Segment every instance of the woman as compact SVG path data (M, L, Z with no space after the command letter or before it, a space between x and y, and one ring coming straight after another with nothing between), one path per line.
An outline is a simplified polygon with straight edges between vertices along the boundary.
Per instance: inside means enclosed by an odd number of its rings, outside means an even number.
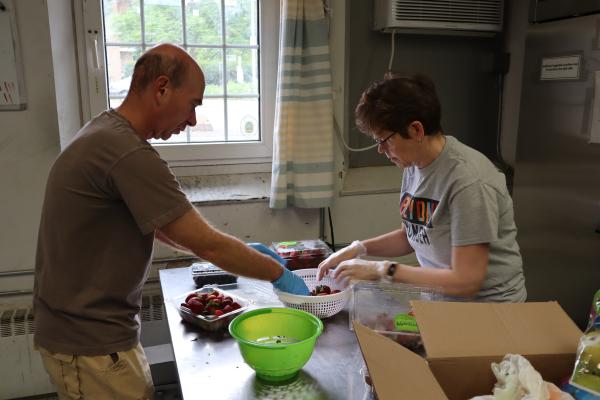
M526 298L521 257L516 239L517 230L514 222L512 200L507 189L504 175L481 153L463 144L453 137L444 135L440 124L441 108L433 83L425 76L398 77L376 82L363 93L355 112L357 126L364 133L372 136L378 146L379 153L385 154L394 164L404 168L400 200L401 228L383 235L362 241L355 241L349 246L331 255L319 265L318 279L322 279L332 268L336 267L332 274L337 281L386 279L418 286L426 285L439 288L446 299L504 302L523 302ZM406 255L415 252L421 268L385 261L369 261L358 258L362 256L393 257Z

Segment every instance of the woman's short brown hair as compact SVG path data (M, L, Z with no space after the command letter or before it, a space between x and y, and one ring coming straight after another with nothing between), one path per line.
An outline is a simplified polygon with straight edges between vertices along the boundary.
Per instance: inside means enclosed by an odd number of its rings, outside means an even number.
M441 131L441 106L433 82L427 77L423 75L415 75L410 77L393 76L387 79L377 81L364 91L355 110L356 125L361 132L368 134L382 129L400 133L404 137L409 137L406 128L412 121L421 121L426 135L431 135Z

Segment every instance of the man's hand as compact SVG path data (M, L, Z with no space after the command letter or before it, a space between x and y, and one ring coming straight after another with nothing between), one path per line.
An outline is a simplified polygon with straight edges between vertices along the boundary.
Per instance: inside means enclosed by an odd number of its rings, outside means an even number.
M291 272L285 267L286 261L278 254L268 247L261 243L248 243L249 246L262 253L273 258L282 265L282 273L279 278L272 282L273 286L279 290L293 294L309 296L310 292L303 279Z
M286 265L287 261L274 251L265 245L261 243L248 243L248 245L263 254L267 255L271 257L280 263L280 264L284 266Z
M311 294L306 284L302 278L290 271L285 267L282 266L283 272L281 276L276 280L272 282L273 286L279 290L293 294L307 296Z

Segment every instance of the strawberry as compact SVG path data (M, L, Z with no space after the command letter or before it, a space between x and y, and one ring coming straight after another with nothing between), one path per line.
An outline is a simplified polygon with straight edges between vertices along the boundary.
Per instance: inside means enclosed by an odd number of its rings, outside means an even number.
M313 296L328 295L334 293L328 285L318 285L311 291L310 295Z
M231 305L231 306L234 310L237 309L241 308L241 305L239 303L235 302L234 301Z
M231 300L224 299L221 303L221 306L224 307L228 305L230 305L234 302Z
M191 293L189 294L188 294L185 300L185 303L187 303L190 299L198 297L196 293Z
M200 314L204 311L205 307L203 303L200 300L196 299L190 299L190 300L187 304L191 311L196 314Z
M217 308L214 312L214 314L217 318L218 317L224 314L224 312L222 310L218 309Z
M230 305L225 305L223 309L223 313L228 313L234 310L232 306Z

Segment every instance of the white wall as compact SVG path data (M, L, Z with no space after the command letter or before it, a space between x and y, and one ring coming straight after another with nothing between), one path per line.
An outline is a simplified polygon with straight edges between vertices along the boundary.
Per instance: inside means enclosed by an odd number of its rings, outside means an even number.
M33 269L37 234L46 177L53 161L60 151L59 138L77 127L81 107L74 100L78 95L74 77L69 79L75 72L73 39L70 24L70 0L19 0L17 10L25 73L25 83L29 101L25 112L0 112L0 185L3 189L0 198L0 214L3 229L0 234L0 291L15 290L29 290L32 286L32 275L1 276L2 272ZM200 210L213 225L244 240L270 241L317 238L319 234L319 214L317 210L272 210L264 203L203 206ZM370 227L367 233L376 232L379 220L382 233L390 212L396 212L396 196L385 195L387 207L376 201L377 196L359 196L351 200L344 198L333 208L336 242L347 242L359 237L365 237L364 227ZM332 0L332 8L335 18L333 30L334 85L336 89L336 113L338 121L344 121L344 20L345 4L343 0ZM338 147L337 166L344 169L342 148ZM355 207L370 211L348 219L343 214L354 215ZM12 300L0 297L0 303ZM344 210L342 215L338 214L337 209ZM54 70L54 63L61 64Z
M68 78L75 73L73 37L69 27L70 0L19 0L17 9L28 100L27 110L18 112L0 112L0 214L3 229L0 233L0 292L8 290L32 289L31 275L10 277L2 276L2 271L33 270L37 234L45 181L51 164L59 152L59 139L77 126L80 113L80 104L73 100L78 96L74 78ZM319 213L315 210L270 210L266 202L262 203L204 206L200 209L210 222L220 229L246 240L269 241L315 238L319 236ZM368 182L369 190L380 185L383 190L373 194L347 195L338 197L332 209L336 243L347 243L355 239L380 234L398 227L398 194L393 190L400 185L397 172L383 172L375 168L362 175L358 182ZM509 48L513 49L511 68L505 84L503 151L508 162L513 162L520 95L520 80L522 57L522 33L526 24L526 8L520 0L510 0ZM344 135L349 130L344 124L347 107L346 58L345 50L346 4L345 0L329 0L333 19L331 31L333 82L336 118ZM361 187L344 188L344 175L348 172L343 147L337 139L336 167L340 173L337 186L340 191L360 193ZM330 241L329 228L326 224L326 237ZM61 65L54 71L53 64L60 61ZM7 301L7 297L0 297L0 303ZM52 30L49 25L49 17L53 21ZM60 104L57 108L57 96Z
M53 64L60 67L54 69L54 76L56 93L57 111L61 147L65 147L81 126L83 121L81 111L76 55L75 34L73 17L72 0L47 0L52 48Z
M59 138L57 112L50 42L50 34L46 1L42 0L14 1L17 6L17 20L24 70L24 78L27 95L27 108L23 111L0 112L0 272L21 269L31 269L34 263L36 238L46 177L50 167L59 150ZM6 288L0 279L0 290L19 288L13 286Z

